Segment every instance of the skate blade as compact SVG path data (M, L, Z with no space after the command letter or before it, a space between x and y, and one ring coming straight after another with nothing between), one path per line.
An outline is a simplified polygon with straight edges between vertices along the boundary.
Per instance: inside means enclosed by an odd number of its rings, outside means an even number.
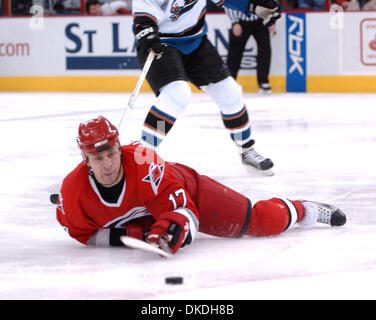
M250 173L254 174L255 172L260 173L263 175L270 176L274 176L275 174L274 170L272 168L265 170L261 170L252 166L248 165L245 165L246 170Z
M268 176L273 176L275 175L275 171L274 173L273 169L269 169L265 170L258 170Z

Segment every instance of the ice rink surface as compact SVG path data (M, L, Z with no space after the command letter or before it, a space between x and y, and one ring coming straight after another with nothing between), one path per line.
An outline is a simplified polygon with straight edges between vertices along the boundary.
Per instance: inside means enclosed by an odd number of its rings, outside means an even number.
M276 174L271 177L248 171L242 166L237 151L224 127L216 106L206 94L194 94L190 104L159 148L159 154L166 160L184 163L249 197L254 202L276 196L294 199L308 199L335 204L347 214L348 222L344 227L337 228L321 225L309 230L298 227L278 236L264 238L222 239L200 234L194 243L178 252L172 259L164 259L149 253L123 248L85 247L68 236L55 219L55 208L49 201L50 194L58 192L62 180L81 160L75 141L79 123L103 115L117 126L130 94L0 93L0 289L0 299L208 299L376 299L376 94L273 94L269 96L245 94L246 102L258 151L274 161ZM138 140L145 116L154 99L151 94L140 94L121 138L122 143ZM175 286L165 285L164 278L168 276L183 276L184 284Z

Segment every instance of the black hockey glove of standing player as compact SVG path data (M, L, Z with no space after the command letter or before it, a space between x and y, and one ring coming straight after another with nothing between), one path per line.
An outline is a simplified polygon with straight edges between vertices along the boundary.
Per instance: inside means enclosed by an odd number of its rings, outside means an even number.
M279 5L276 1L272 0L251 0L250 3L250 11L258 16L263 20L263 24L268 27L274 24L281 16L281 9Z
M156 25L141 25L143 26L136 27L135 32L136 30L136 38L139 42L140 48L143 51L148 51L151 49L156 55L157 59L159 59L165 49L165 46L161 44L160 38L158 33L158 29Z

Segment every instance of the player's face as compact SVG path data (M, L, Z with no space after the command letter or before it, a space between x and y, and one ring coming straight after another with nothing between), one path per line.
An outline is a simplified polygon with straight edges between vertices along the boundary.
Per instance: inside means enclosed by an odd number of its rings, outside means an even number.
M87 154L87 164L93 171L94 175L98 182L102 184L105 187L109 187L114 185L120 181L122 177L123 173L123 167L121 163L121 153L119 144L115 144L112 148L96 154Z

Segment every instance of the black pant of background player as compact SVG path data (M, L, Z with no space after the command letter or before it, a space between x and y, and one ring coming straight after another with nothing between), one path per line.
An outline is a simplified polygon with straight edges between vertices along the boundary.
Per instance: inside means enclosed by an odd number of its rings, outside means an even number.
M263 25L261 18L253 21L246 21L240 20L239 23L243 29L241 36L235 36L231 30L230 36L227 63L229 69L232 76L236 79L241 63L245 46L250 36L253 36L257 45L257 80L259 86L264 83L269 83L268 78L270 68L271 56L271 50L269 29Z

